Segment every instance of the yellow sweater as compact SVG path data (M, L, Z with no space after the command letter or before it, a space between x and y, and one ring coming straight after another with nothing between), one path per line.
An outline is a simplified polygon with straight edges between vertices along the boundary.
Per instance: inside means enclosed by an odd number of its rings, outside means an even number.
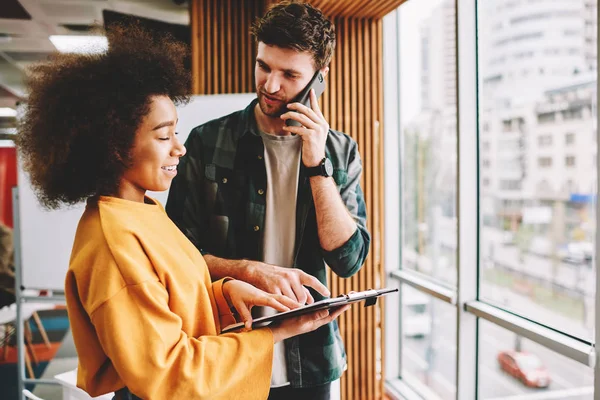
M111 197L102 197L89 201L77 228L65 289L68 312L79 361L77 385L94 397L127 386L133 394L144 399L266 399L269 391L273 348L273 333L268 329L218 335L222 325L234 322L222 292L222 281L212 283L204 260L199 252L170 220L160 205L147 198L152 204L138 203Z

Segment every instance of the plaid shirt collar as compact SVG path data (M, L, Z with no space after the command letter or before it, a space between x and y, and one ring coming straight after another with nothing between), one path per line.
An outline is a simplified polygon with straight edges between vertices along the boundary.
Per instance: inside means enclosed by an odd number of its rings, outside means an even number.
M255 108L258 103L258 99L254 99L241 113L240 118L240 122L244 129L241 138L249 134L254 135L252 136L260 137L259 130L258 128L254 111Z

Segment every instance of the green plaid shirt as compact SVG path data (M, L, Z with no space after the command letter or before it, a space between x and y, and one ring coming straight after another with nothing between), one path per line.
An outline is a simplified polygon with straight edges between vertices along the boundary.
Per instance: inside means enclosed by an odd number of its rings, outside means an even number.
M180 160L177 176L172 183L166 208L170 217L202 253L229 259L248 259L262 261L263 235L266 207L265 195L267 180L263 142L258 132L253 111L257 101L255 100L245 109L194 128L186 141L187 154ZM334 178L343 201L359 227L351 238L337 250L325 251L320 247L315 211L309 179L304 166L300 168L298 185L294 266L318 278L322 283L326 285L326 264L340 277L350 277L360 269L368 254L370 238L366 225L366 211L363 194L359 183L362 167L356 142L342 133L330 129L326 145L326 153L334 167ZM311 387L333 381L340 377L346 365L346 356L336 321L314 331L285 341L288 376L293 387ZM317 292L311 291L316 301L322 298Z

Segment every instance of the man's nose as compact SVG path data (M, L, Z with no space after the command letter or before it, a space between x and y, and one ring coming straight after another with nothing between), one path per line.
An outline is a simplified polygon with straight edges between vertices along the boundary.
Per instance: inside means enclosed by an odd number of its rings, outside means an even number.
M268 93L274 93L278 92L280 88L280 84L278 78L273 75L275 74L269 74L269 75L264 85L264 90Z

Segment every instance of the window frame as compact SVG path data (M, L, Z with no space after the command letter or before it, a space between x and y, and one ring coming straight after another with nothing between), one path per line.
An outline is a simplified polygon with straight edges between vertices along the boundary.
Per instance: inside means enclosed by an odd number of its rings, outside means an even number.
M594 399L600 400L600 363L596 362L598 355L594 343L570 335L483 301L479 298L479 231L482 217L479 206L480 196L480 135L485 135L485 128L479 126L477 36L477 0L455 0L457 105L457 272L457 287L453 289L435 282L435 278L410 270L401 268L402 236L402 215L398 208L402 198L402 191L400 167L402 163L402 135L398 135L401 126L400 101L400 14L399 9L384 18L384 102L386 165L385 185L386 189L385 213L388 221L385 228L387 286L400 287L405 284L456 307L456 399L478 399L479 372L478 367L478 322L480 318L526 338L564 356L594 369ZM386 392L395 399L425 399L401 378L402 343L401 324L401 307L393 307L389 301L385 313L386 319L385 342L386 346L385 371ZM600 296L597 289L595 299L595 343L600 343ZM596 202L596 228L600 227L600 204ZM600 95L598 91L594 112L597 125ZM596 235L595 254L600 256L600 241ZM597 162L596 188L600 177L600 164ZM471 215L477 209L476 218L461 218L460 215ZM600 289L600 273L596 273L596 287ZM594 266L598 272L600 257L595 257ZM600 140L596 140L597 152L600 155ZM394 162L388 165L389 157L393 157ZM599 69L596 81L600 82ZM393 137L394 143L388 145Z

